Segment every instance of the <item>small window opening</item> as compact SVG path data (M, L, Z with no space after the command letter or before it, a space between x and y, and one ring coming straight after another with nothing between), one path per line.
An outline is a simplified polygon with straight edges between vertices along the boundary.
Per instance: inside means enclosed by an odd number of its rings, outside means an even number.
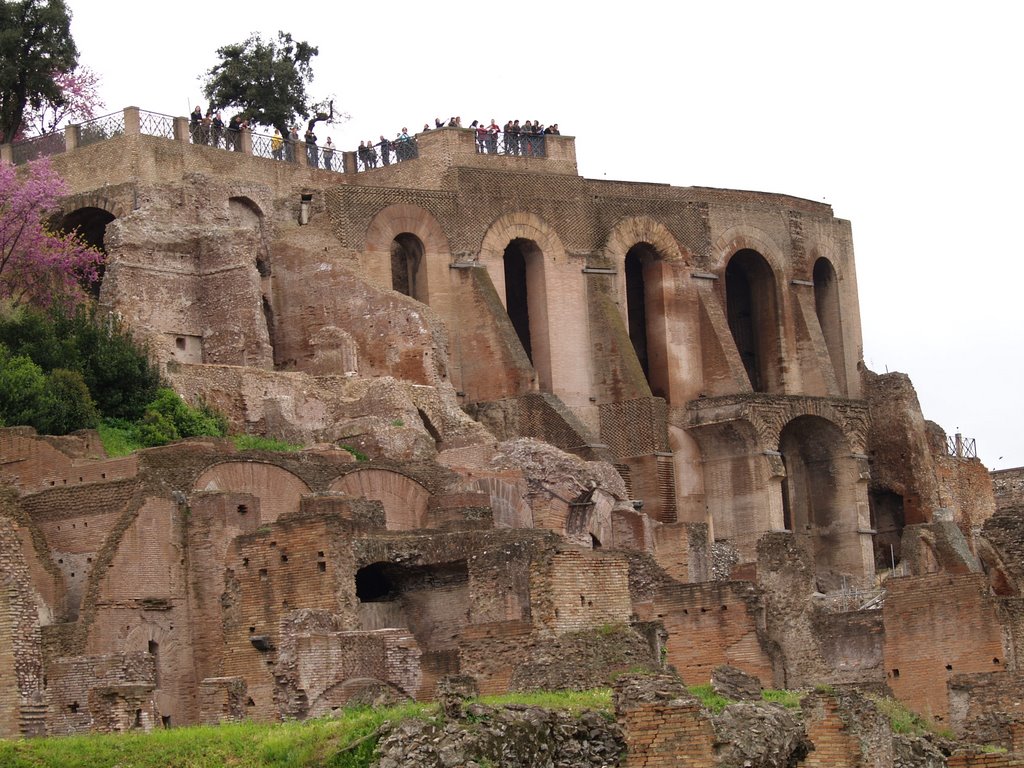
M237 508L238 514L243 515L247 514L248 510L247 505L243 504L239 504Z

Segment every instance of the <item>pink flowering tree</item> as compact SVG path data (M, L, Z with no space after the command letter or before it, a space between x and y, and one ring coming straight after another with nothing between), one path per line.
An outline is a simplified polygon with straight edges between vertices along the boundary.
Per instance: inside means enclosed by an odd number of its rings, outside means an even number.
M43 159L29 164L20 175L12 165L0 164L0 301L12 306L27 304L48 307L56 304L75 305L88 298L87 288L98 280L103 254L81 242L75 233L54 232L47 226L46 215L56 210L59 198L66 193L66 185L47 160Z
M28 136L38 136L50 133L69 123L80 123L94 118L105 105L98 93L99 77L92 69L86 66L81 66L72 71L54 73L53 80L61 95L60 100L43 99L37 109L29 105L24 114L22 125L22 132Z

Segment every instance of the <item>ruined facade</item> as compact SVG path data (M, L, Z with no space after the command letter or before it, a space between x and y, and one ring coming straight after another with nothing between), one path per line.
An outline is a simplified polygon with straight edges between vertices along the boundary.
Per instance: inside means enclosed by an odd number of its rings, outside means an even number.
M577 175L573 138L549 136L543 157L477 154L471 132L449 128L420 134L416 158L358 174L352 152L339 173L189 143L185 119L166 122L131 108L112 138L81 147L69 128L68 151L52 159L72 189L57 224L80 231L107 252L100 302L148 342L177 390L220 408L236 429L314 445L299 454L238 453L225 441L197 441L108 460L90 435L50 440L19 428L0 431L0 478L12 487L0 511L0 558L7 590L0 597L0 734L113 730L225 719L315 716L368 696L429 697L445 675L470 675L483 692L602 684L615 670L673 664L688 681L702 682L717 664L732 664L773 685L854 684L889 688L921 711L953 718L946 677L981 674L1016 681L1017 591L1008 556L981 529L996 507L981 463L938 451L907 380L864 371L851 230L827 205L777 194L589 180ZM899 564L902 575L887 592L870 590ZM949 640L924 660L920 642L935 635Z

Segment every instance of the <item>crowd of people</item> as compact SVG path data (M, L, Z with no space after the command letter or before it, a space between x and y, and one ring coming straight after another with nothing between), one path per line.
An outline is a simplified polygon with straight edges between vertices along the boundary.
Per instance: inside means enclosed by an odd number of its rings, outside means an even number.
M477 153L541 157L546 155L545 136L560 134L557 122L546 127L536 120L508 120L502 127L492 118L488 125L475 119L467 128L473 132ZM293 125L283 137L276 127L270 139L271 158L294 163L297 151L305 151L308 167L341 170L340 164L335 164L335 147L330 136L321 147L311 126L300 138L298 126ZM235 115L225 125L220 111L209 110L204 114L198 104L190 115L190 130L193 143L241 151L241 133L250 127L240 115ZM415 137L404 126L393 140L380 135L378 142L371 139L360 142L356 154L360 170L367 170L418 157L419 152ZM449 127L464 128L461 116L452 116L447 122L435 118L433 129ZM423 132L432 130L430 123L424 123Z

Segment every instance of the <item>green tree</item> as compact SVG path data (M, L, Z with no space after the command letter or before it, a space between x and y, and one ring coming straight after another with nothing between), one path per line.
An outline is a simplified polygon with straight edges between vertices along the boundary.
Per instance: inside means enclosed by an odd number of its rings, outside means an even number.
M66 434L79 429L96 428L99 423L99 413L81 374L75 370L55 369L47 377L47 388L41 403L41 409L33 424L40 433L57 435Z
M8 426L18 426L25 425L36 426L35 422L46 392L47 380L43 370L25 355L12 355L4 346L0 345L0 421Z
M70 12L63 0L1 0L0 5L0 142L12 142L21 130L26 106L39 111L45 103L58 106L64 105L66 97L56 78L75 69L79 53L70 33Z
M204 92L214 109L237 107L245 119L261 125L276 127L284 136L297 115L305 119L322 109L322 105L311 103L306 87L313 81L312 59L318 54L318 48L303 41L295 41L289 33L278 32L277 40L266 40L256 33L241 43L223 46L216 52L221 61L205 73Z

